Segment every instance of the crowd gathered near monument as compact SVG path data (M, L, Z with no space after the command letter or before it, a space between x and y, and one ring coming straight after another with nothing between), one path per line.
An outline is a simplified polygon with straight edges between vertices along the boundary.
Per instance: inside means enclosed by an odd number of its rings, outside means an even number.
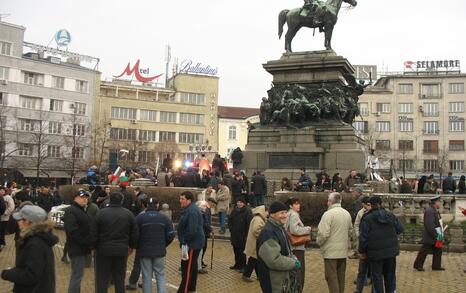
M231 270L240 272L244 282L255 282L254 270L263 292L310 292L303 286L307 275L305 259L306 249L311 240L311 227L303 224L300 199L289 196L285 201L268 201L267 178L258 170L250 179L239 168L241 162L235 162L235 168L229 170L212 163L202 156L205 169L199 172L200 161L181 172L180 182L195 182L192 186L202 188L202 193L183 191L177 195L181 208L181 216L176 224L172 223L171 215L157 197L146 195L141 187L134 188L134 194L128 193L126 181L118 182L119 192L111 191L111 185L86 185L75 192L62 218L66 235L66 242L61 260L72 265L68 292L80 292L84 269L93 265L95 272L95 292L106 292L110 284L115 285L115 293L138 289L138 284L144 292L152 292L152 277L155 276L157 292L167 292L165 275L166 247L170 245L180 245L180 271L182 279L177 292L196 292L198 274L208 274L208 266L204 260L209 238L214 237L211 215L218 215L220 226L219 234L225 234L228 228L234 259ZM315 185L303 167L295 184L285 178L280 185L281 191L324 192L328 193L327 208L318 225L316 243L320 248L324 262L325 277L330 293L345 293L346 258L360 259L354 292L363 292L363 288L370 285L374 292L396 292L396 259L400 250L398 236L405 230L400 220L382 207L382 199L376 196L368 197L359 185L364 179L362 174L352 169L345 179L335 175L332 181L324 169L317 174ZM41 188L39 197L34 197L28 188L20 188L13 182L0 187L1 205L0 243L2 250L6 244L5 235L14 234L16 250L16 264L14 268L2 268L1 278L14 283L14 292L55 292L54 245L59 243L49 214L54 206L64 203L61 196L45 187ZM434 195L425 213L421 248L413 265L414 270L423 271L426 255L433 254L432 271L444 270L441 263L444 227L439 211L441 204L440 195ZM167 156L162 167L167 175L166 186L176 186L168 174L176 174L173 160ZM342 193L353 193L354 202L349 210L342 207ZM128 257L135 252L133 270L125 281ZM88 174L85 183L100 179L98 174ZM457 185L447 177L441 185ZM176 237L178 244L171 244ZM428 179L422 188L430 184ZM460 208L466 216L466 209Z

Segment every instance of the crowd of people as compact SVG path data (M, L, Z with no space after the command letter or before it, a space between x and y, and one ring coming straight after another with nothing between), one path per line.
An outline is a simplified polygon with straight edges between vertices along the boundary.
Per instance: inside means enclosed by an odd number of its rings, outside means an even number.
M70 258L71 273L67 292L80 292L85 268L94 265L95 277L95 293L107 292L110 282L114 285L116 293L137 289L140 276L143 292L152 292L152 278L155 274L157 292L166 292L165 264L168 245L177 237L180 248L180 270L182 279L177 292L196 292L198 274L208 274L204 260L208 239L213 236L212 215L218 213L221 235L229 231L234 261L229 269L241 272L243 282L254 282L252 275L254 270L263 292L305 292L306 266L305 260L306 246L311 240L311 227L304 224L300 216L301 206L299 199L291 197L284 202L275 201L266 206L267 180L259 170L250 178L239 170L230 175L229 171L209 170L204 169L200 178L206 189L199 195L186 191L179 194L181 213L176 229L169 215L160 209L158 198L148 196L141 187L136 187L133 194L128 193L126 184L119 184L119 192L112 192L110 186L90 186L88 190L78 189L63 216L66 239L62 260L67 263ZM405 228L394 215L383 208L381 197L367 197L358 185L365 179L353 169L345 180L337 174L330 180L324 169L318 174L314 185L303 167L298 181L294 186L284 177L281 190L320 191L328 192L327 210L318 223L316 242L320 248L324 263L325 278L330 292L344 293L347 258L359 258L358 273L354 292L363 292L364 287L371 283L373 292L396 292L396 259L400 250L398 236ZM1 274L2 279L14 282L14 292L55 292L54 246L59 241L47 216L53 206L63 203L60 197L48 188L39 188L39 197L31 197L31 190L18 188L13 184L0 188L0 250L6 245L5 234L15 234L16 260L14 268L5 268ZM418 271L422 271L427 254L433 253L432 271L444 270L441 263L444 227L440 214L441 201L438 195L431 199L431 205L425 210L422 246L412 267ZM338 191L343 192L352 189L354 204L347 210L341 206L342 196ZM458 186L450 174L442 183L445 193L453 193ZM129 279L125 284L128 257L134 253L134 263ZM422 186L426 188L433 183L428 180ZM466 216L466 209L460 208Z

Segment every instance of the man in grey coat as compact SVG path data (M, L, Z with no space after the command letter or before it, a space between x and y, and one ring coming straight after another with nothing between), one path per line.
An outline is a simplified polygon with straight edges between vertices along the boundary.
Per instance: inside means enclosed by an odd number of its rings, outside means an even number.
M431 199L430 206L425 210L424 217L424 229L421 243L423 244L418 254L414 264L414 269L420 271L424 271L423 266L428 253L433 253L432 268L433 271L441 271L446 270L441 266L442 248L437 248L435 244L437 239L437 233L436 228L443 229L442 219L438 210L439 210L442 205L441 201L440 196L436 196Z

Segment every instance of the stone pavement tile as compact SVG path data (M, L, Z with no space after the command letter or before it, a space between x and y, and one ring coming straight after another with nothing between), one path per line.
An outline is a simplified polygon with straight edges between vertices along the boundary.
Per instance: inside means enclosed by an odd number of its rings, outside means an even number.
M443 264L447 271L441 272L432 272L429 268L431 257L427 259L424 272L418 272L412 269L412 265L417 253L411 252L402 252L398 258L397 276L398 292L416 293L443 292L450 293L465 292L464 287L466 275L463 271L466 260L466 254L444 253ZM213 270L210 270L211 244L210 240L204 261L209 265L208 274L198 276L197 293L216 292L248 293L261 292L259 282L247 283L241 280L241 274L228 268L233 262L233 254L229 242L216 240L215 244ZM323 270L323 260L318 249L311 249L306 252L306 279L304 292L328 292ZM178 269L180 265L180 253L179 244L175 241L168 249L166 260L166 274L168 293L175 293L181 278ZM57 293L67 292L70 270L70 266L59 261L62 255L64 239L64 234L62 230L55 230L60 239L59 245L54 246L56 270L56 281ZM0 270L14 265L15 252L12 234L7 239L7 246L0 254ZM353 283L357 273L358 260L348 260L346 276L346 292L353 292L355 287ZM94 273L93 268L85 269L85 273L82 284L81 292L94 292ZM12 283L0 280L0 292L11 292ZM133 255L128 260L128 276L133 264ZM155 283L152 292L156 292ZM108 292L114 292L112 286ZM364 292L370 292L369 286ZM139 289L131 292L143 292Z

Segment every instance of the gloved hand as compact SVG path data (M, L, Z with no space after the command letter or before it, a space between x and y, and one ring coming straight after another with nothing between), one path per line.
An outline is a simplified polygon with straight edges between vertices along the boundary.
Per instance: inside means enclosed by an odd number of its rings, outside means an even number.
M300 261L298 260L296 260L295 263L295 268L296 270L300 270L302 267L302 265Z

